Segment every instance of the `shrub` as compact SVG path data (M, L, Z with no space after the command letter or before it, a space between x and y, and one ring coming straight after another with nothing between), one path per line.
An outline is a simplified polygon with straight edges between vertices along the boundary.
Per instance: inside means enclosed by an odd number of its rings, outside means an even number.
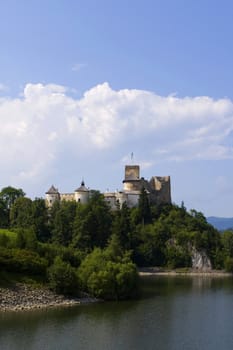
M228 256L225 260L224 264L225 266L225 270L228 272L233 272L233 258L229 257Z
M102 298L106 300L111 300L126 299L135 294L138 278L136 267L129 259L122 259L122 262L110 261L108 252L97 248L85 258L78 271L80 280L83 288L88 292L96 297Z
M58 293L67 294L78 294L79 287L77 274L75 268L71 267L72 266L68 263L64 262L60 257L56 257L54 261L54 264L49 268L47 273L49 282L50 288Z
M8 249L1 247L0 250L0 267L8 271L24 273L25 272L33 275L36 274L42 275L46 273L47 261L39 256L37 253L27 250L21 249Z

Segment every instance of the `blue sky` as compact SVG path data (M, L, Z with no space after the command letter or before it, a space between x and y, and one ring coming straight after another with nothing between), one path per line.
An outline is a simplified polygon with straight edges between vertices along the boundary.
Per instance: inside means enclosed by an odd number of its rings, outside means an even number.
M233 126L233 42L232 1L133 0L99 1L8 0L1 2L0 21L0 137L1 187L9 185L23 188L29 197L42 196L53 182L63 193L73 191L84 177L88 187L104 190L121 189L125 163L130 162L130 154L134 151L134 161L141 165L141 175L148 179L153 175L171 175L173 201L179 204L183 201L187 207L202 211L206 215L233 216L233 148L232 144Z

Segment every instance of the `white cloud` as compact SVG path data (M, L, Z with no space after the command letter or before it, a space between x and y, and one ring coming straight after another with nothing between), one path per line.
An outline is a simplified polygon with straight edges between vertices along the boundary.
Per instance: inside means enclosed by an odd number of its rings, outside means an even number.
M58 170L65 158L64 153L73 155L69 161L75 161L85 156L94 157L111 152L114 159L122 159L122 155L129 153L133 150L140 162L146 167L150 167L154 161L181 161L193 159L222 159L233 158L233 149L230 135L233 131L233 103L228 99L215 100L209 97L181 98L171 95L165 97L146 91L125 89L117 91L113 90L106 82L86 91L81 100L70 97L66 88L62 86L51 84L27 84L22 95L18 98L0 98L0 161L5 170L5 178L23 181L32 181L33 176L42 177L48 176L55 163Z
M58 137L57 132L56 131L52 131L48 136L48 140L51 141L53 141L57 139Z

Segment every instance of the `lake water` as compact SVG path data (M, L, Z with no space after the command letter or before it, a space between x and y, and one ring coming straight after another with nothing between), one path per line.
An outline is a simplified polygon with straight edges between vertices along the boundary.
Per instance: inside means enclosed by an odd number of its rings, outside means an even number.
M224 350L233 349L233 280L229 278L189 277L146 277L142 279L143 291L140 300L121 302L110 302L64 308L53 309L15 313L0 313L0 350L66 350L70 349L117 350L157 349L162 350L168 349L175 350L213 350L217 349Z

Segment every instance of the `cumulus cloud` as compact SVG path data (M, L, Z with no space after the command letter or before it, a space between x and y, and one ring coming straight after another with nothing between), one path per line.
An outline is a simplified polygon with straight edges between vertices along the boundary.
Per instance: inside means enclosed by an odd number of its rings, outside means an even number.
M210 97L188 97L182 98L172 95L164 97L148 91L123 89L118 91L113 90L106 82L92 88L84 93L83 98L77 99L69 96L69 91L63 86L52 84L27 84L19 98L0 98L0 161L6 177L28 181L32 178L49 176L50 171L55 163L58 168L65 151L73 154L73 160L77 160L84 155L89 157L111 152L115 158L121 160L126 153L133 151L137 154L137 158L146 168L152 165L154 161L181 161L193 159L222 159L233 158L233 149L231 141L231 135L233 131L233 102L228 99L221 99L215 100Z

